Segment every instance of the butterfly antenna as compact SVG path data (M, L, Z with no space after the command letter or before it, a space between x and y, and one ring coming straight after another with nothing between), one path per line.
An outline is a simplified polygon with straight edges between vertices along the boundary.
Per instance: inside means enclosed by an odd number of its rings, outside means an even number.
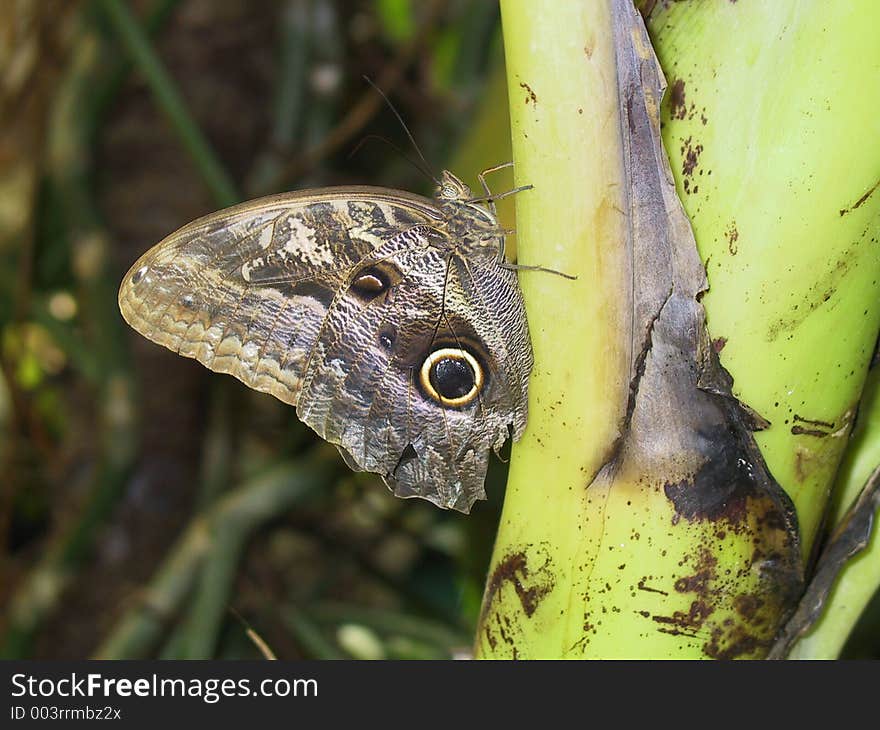
M376 90L396 117L423 164L425 169L433 181L439 185L440 181L434 173L420 149L402 117L384 92L368 77L364 74L363 79Z
M377 140L381 141L389 146L404 159L408 162L419 172L424 175L430 180L436 183L436 179L416 160L409 155L396 144L390 140L380 135L374 134L370 134L363 137L347 156L350 160L368 141Z

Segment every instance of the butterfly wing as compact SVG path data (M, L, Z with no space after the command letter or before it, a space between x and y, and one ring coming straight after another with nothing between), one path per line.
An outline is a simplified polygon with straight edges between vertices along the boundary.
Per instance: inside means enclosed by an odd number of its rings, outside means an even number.
M401 462L386 480L398 496L417 496L414 485L429 485L430 499L439 505L467 512L475 500L485 498L484 485L490 450L499 451L509 437L518 439L524 430L527 416L527 384L532 365L532 355L522 297L513 271L495 265L473 265L466 258L452 257L445 277L444 314L430 349L460 346L472 353L484 371L482 388L472 403L456 408L443 407L427 398L419 386L409 388L413 396L409 403L411 411L427 410L432 416L418 419L420 426L408 459Z
M346 188L273 196L223 210L187 224L148 251L130 268L119 290L119 306L124 319L143 336L182 355L194 358L213 371L232 374L256 390L267 392L288 403L296 406L306 365L333 296L354 265L387 238L414 225L433 221L436 211L431 201L417 196L387 195L384 189Z
M521 296L513 272L494 265L476 266L454 254L440 229L438 208L428 199L383 189L349 188L276 196L218 212L187 225L151 249L129 270L120 289L119 306L127 322L146 337L297 407L298 416L324 438L338 447L352 468L379 473L399 497L422 496L440 506L467 512L475 499L482 498L489 449L499 449L511 433L518 438L525 426L527 380L532 361ZM484 376L476 398L451 408L428 396L422 379L426 357L442 347L467 349Z
M490 450L499 450L512 433L517 439L526 426L526 390L532 359L523 304L514 272L492 264L477 266L453 253L441 233L421 225L393 237L364 260L350 282L342 284L329 310L303 385L297 412L324 439L337 444L352 468L380 473L397 496L426 498L439 506L467 512L474 501L485 497L484 484ZM426 360L435 352L465 349L481 373L481 385L469 402L449 406L431 396L422 376ZM356 280L365 273L385 280L387 286L366 293L357 290Z

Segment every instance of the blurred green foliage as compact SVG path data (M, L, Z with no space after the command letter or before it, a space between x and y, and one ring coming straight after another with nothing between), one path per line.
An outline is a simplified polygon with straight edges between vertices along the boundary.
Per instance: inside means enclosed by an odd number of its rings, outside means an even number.
M278 657L441 658L469 650L503 489L505 464L494 463L488 487L490 498L468 519L419 502L397 500L371 475L349 473L336 454L297 421L292 408L147 343L124 326L114 299L120 276L138 255L182 223L241 198L294 188L366 183L430 193L434 184L393 148L414 157L402 128L361 76L373 79L391 98L435 169L454 159L465 177L510 158L497 6L480 0L441 2L319 0L49 0L0 10L0 103L0 528L0 646L7 657L255 657L263 652L250 630Z

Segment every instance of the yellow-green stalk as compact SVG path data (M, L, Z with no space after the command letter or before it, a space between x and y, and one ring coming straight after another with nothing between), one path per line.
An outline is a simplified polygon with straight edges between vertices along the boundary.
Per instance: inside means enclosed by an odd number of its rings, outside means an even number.
M580 276L574 284L539 274L522 276L536 358L530 394L530 426L514 453L506 501L485 596L475 653L484 657L763 657L797 596L801 556L813 536L820 507L805 511L806 538L799 547L792 506L772 480L778 462L765 453L770 472L743 427L748 420L723 394L727 384L722 376L685 392L682 412L727 408L727 434L701 431L700 424L677 419L669 389L651 390L661 380L670 325L656 308L659 333L648 328L641 361L638 321L642 283L628 268L626 246L645 199L627 197L625 159L633 163L619 111L610 14L628 11L622 0L597 0L560 4L505 0L502 5L517 183L536 186L516 201L521 263L554 267ZM731 201L743 195L757 206L756 218L744 217L770 244L738 262L754 279L738 296L763 300L778 322L775 339L791 348L787 357L813 360L814 390L846 391L846 406L828 421L809 410L790 414L787 440L809 436L822 446L797 444L800 463L814 489L824 501L839 451L825 444L844 443L849 423L845 414L857 400L878 321L877 277L848 264L842 254L878 269L844 219L869 204L856 195L849 208L835 207L839 226L819 226L828 239L812 242L794 222L814 215L819 199L807 195L798 204L782 195L819 156L824 163L812 172L828 172L828 158L800 140L784 144L768 131L745 125L741 115L727 118L703 99L692 118L689 99L679 122L715 124L712 138L683 140L673 166L681 195L703 198L704 209L688 209L702 241L701 216L710 205L701 180L717 178L705 168L699 185L685 182L701 159L772 160L720 185ZM802 108L804 98L818 95L810 65L789 45L774 45L773 38L788 31L813 42L812 34L790 28L823 23L818 5L812 12L756 18L736 34L762 39L759 52L726 58L740 73L728 72L716 98L745 110L759 92L781 109ZM754 321L733 316L718 336L714 331L717 303L708 322L717 348L728 354L748 341L753 377L779 364L779 351L755 339ZM654 26L657 45L673 28L697 60L732 32L705 21L684 31L667 20ZM835 318L823 320L825 345L835 356L800 350L796 330L812 330L819 311L841 307L849 326ZM798 380L780 403L810 406L827 403ZM857 67L840 76L834 85L827 78L822 93L867 83ZM672 496L693 495L710 501L730 487L732 496L704 511ZM787 206L784 210L748 197L751 186L777 192ZM688 255L674 221L680 210L668 200L670 237L678 240L676 266ZM700 342L693 370L713 373L711 349ZM654 396L671 422L665 443L662 423L650 423ZM835 282L860 288L858 296L824 297ZM774 71L757 79L748 73L758 58ZM674 281L699 300L692 273ZM723 227L715 233L728 246L743 234ZM845 28L835 24L830 46L846 44ZM799 270L796 280L778 271L779 261ZM721 2L693 4L708 14L720 11ZM698 308L692 338L706 337ZM722 301L710 261L710 295ZM803 489L791 491L800 514L806 502ZM762 403L752 403L736 382L734 391L760 414ZM680 455L709 457L699 463L677 464ZM820 421L834 424L827 436L816 435ZM779 72L787 60L797 61L788 77ZM632 31L637 53L643 52L638 32ZM713 73L695 62L691 73ZM667 141L673 129L667 101ZM715 190L712 204L725 207ZM801 305L810 311L795 321Z
M514 452L492 573L505 572L488 590L517 610L516 580L523 585L523 611L533 616L528 633L511 646L502 640L503 626L495 627L493 616L484 616L477 646L477 656L559 656L579 635L564 618L572 609L569 589L588 557L581 554L589 508L582 489L585 476L596 472L615 440L628 386L629 352L606 334L621 326L627 310L610 289L595 285L597 281L619 280L626 261L618 244L625 232L617 212L623 177L617 139L617 105L609 4L501 2L517 184L533 184L534 189L519 195L516 202L519 263L546 267L578 275L576 282L537 272L523 274L520 280L529 305L530 332L535 353L528 431ZM548 550L570 556L544 576Z

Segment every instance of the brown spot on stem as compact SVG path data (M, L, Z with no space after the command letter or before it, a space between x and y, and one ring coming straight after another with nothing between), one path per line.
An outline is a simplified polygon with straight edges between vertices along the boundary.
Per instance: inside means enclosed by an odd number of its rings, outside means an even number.
M664 596L668 596L668 592L658 589L650 587L646 585L647 576L641 579L637 584L637 588L642 591L660 594Z
M672 117L683 120L686 116L687 112L686 105L685 84L682 79L677 79L673 84L670 93L670 112Z
M759 597L749 594L740 594L734 598L734 608L740 616L749 623L756 623L759 618L758 612L764 603Z
M739 234L735 221L731 221L724 234L728 242L728 250L731 255L736 255L738 251L737 240L738 242Z
M712 629L712 637L703 648L704 653L711 658L722 660L730 660L739 657L756 655L759 649L766 649L772 644L771 640L763 640L749 633L741 627L736 627L731 631L727 633L721 628Z
M699 521L726 522L733 528L743 523L748 513L748 499L756 497L759 493L751 468L735 444L727 443L718 435L718 451L702 465L692 478L664 485L664 492L673 503L677 517L683 517L690 522Z
M685 141L683 149L684 159L682 170L683 175L691 177L699 161L699 156L703 150L703 146L700 144L693 145L691 136Z
M795 421L832 430L835 428L835 424L831 422L825 422L827 421L809 419L802 417L797 414L794 414L793 419Z
M797 448L795 452L795 476L799 482L803 482L807 480L816 466L814 454L809 450L801 448Z
M704 622L714 611L714 607L702 600L696 600L691 603L688 611L675 611L672 616L652 615L652 621L673 627L672 629L666 628L664 633L671 633L675 635L685 635L695 637L698 630L702 628Z
M683 143L680 149L683 160L682 166L683 184L684 191L689 194L691 191L691 179L698 164L700 155L703 150L703 145L693 142L693 138L689 136ZM692 192L697 192L696 187Z
M507 554L496 566L488 582L479 624L486 637L494 650L487 618L493 610L496 599L502 587L508 583L514 590L526 617L531 617L537 609L541 601L553 588L552 573L549 569L550 558L545 556L545 562L535 571L529 567L525 551L519 550ZM508 631L501 633L502 640L511 645L515 642L510 636L510 625L507 624Z
M798 425L791 426L790 432L794 435L806 435L821 438L829 436L829 432L818 429L805 428Z
M767 340L771 342L778 338L782 332L794 332L812 312L820 308L834 296L848 274L858 251L859 242L856 242L841 253L834 265L826 269L812 285L803 300L797 302L791 307L789 315L779 319L770 325L767 334Z
M695 573L677 579L674 585L676 591L680 593L695 593L705 601L710 597L709 591L710 583L716 578L717 558L706 549L702 549L700 554Z
M536 95L529 85L524 82L520 82L519 86L526 90L527 94L525 98L525 104L531 103L536 106L538 100Z

